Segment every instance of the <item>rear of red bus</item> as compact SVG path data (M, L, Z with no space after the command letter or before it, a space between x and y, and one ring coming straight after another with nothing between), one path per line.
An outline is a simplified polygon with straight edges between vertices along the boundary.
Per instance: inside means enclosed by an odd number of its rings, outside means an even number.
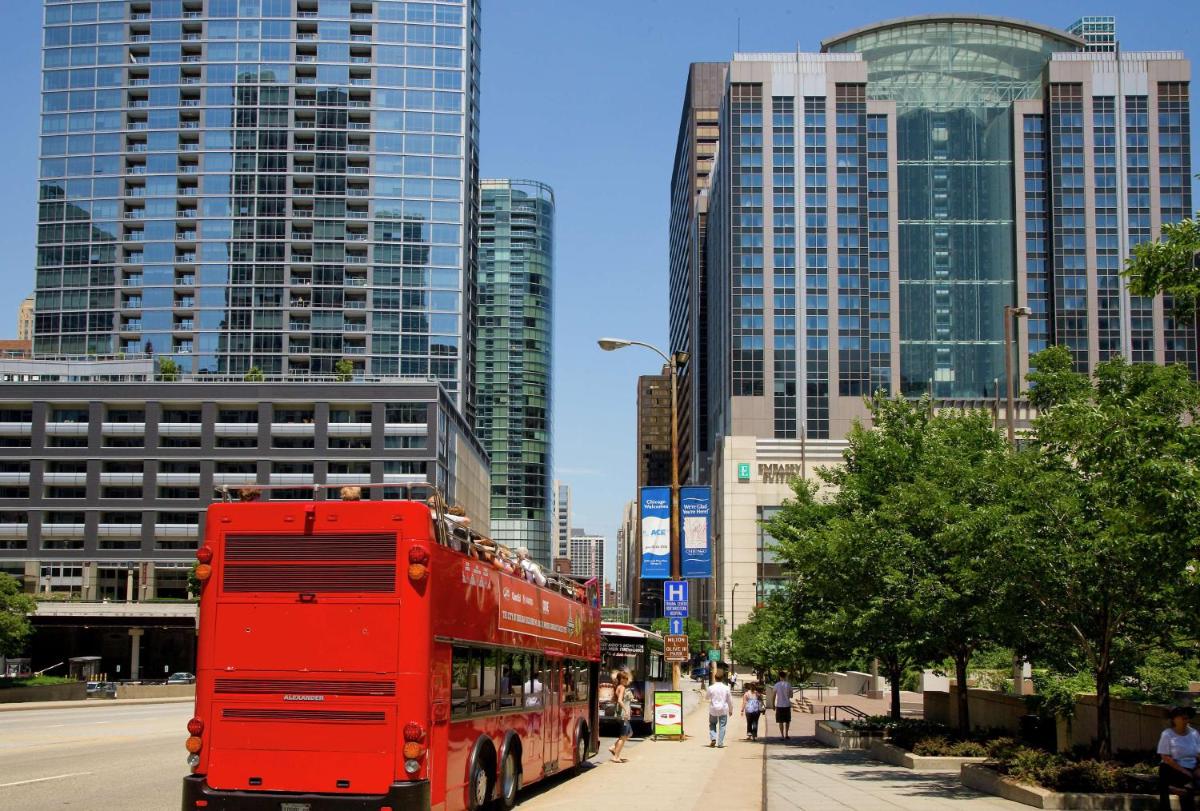
M210 507L196 574L202 581L195 715L188 724L187 747L192 774L184 779L183 811L230 809L285 811L333 810L406 811L430 808L428 735L430 727L428 559L434 540L429 508L412 501L220 503Z

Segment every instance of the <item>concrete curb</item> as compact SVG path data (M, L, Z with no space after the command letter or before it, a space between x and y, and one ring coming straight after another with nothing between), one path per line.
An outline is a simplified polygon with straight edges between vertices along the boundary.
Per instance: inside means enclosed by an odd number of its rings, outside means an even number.
M110 707L128 705L146 705L172 703L195 703L194 695L184 697L171 697L128 699L95 699L79 701L71 700L44 702L20 702L0 704L0 713L9 712L35 710L79 708Z

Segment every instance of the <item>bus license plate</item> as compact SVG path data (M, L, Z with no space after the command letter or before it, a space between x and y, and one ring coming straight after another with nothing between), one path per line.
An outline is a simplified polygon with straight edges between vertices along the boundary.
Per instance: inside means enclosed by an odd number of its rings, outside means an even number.
M311 805L308 803L303 803L283 802L280 807L280 811L311 811Z

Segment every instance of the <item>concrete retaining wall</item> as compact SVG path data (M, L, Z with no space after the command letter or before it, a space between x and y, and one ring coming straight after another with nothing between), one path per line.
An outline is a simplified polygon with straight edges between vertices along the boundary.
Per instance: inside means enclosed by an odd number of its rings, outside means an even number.
M1112 699L1112 723L1113 747L1115 751L1153 751L1166 724L1164 706ZM1018 730L1020 717L1029 713L1022 697L991 691L970 689L968 693L972 727L981 728L1000 728L1015 734ZM1077 701L1074 719L1068 724L1059 722L1058 749L1065 750L1077 745L1090 745L1095 735L1097 715L1097 701L1095 695L1084 695ZM957 686L951 685L949 692L924 692L923 697L924 719L956 727L958 721Z
M1132 750L1141 751L1152 751L1156 749L1159 738L1167 724L1165 717L1166 707L1112 699L1111 704L1111 719L1114 751ZM1068 748L1073 745L1090 745L1095 736L1097 720L1097 700L1095 695L1080 696L1076 704L1075 716L1069 727L1069 743L1063 740L1063 731L1060 724L1060 748Z
M1015 733L1019 730L1019 718L1029 713L1024 700L1020 697L994 691L968 689L968 697L971 725L977 728L999 728ZM923 697L924 719L955 727L958 723L957 685L951 684L949 692L924 692Z
M1151 795L1131 794L1100 794L1058 793L1039 787L1020 783L983 766L969 764L962 766L960 780L966 787L1036 808L1051 809L1077 809L1087 811L1158 811L1158 798ZM1172 811L1180 811L1179 797L1170 797Z
M86 698L86 685L83 681L75 683L0 689L0 703L18 703L51 701L82 700Z
M195 685L181 684L157 685L117 684L116 699L173 698L195 696Z

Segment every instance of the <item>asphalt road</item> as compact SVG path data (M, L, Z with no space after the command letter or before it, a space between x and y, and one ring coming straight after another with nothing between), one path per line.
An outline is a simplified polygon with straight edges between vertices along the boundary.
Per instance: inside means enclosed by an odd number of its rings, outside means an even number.
M178 811L181 781L188 772L183 744L193 704L187 703L124 705L0 712L0 809L19 811L43 811L66 808L87 811ZM524 799L552 791L566 777L560 777L521 792ZM607 749L615 740L606 726L597 761L609 758ZM628 743L630 751L641 742L637 736Z
M0 808L16 811L38 811L63 808L114 811L175 811L179 808L181 779L187 774L185 749L186 723L192 714L191 702L163 704L111 706L0 712Z

